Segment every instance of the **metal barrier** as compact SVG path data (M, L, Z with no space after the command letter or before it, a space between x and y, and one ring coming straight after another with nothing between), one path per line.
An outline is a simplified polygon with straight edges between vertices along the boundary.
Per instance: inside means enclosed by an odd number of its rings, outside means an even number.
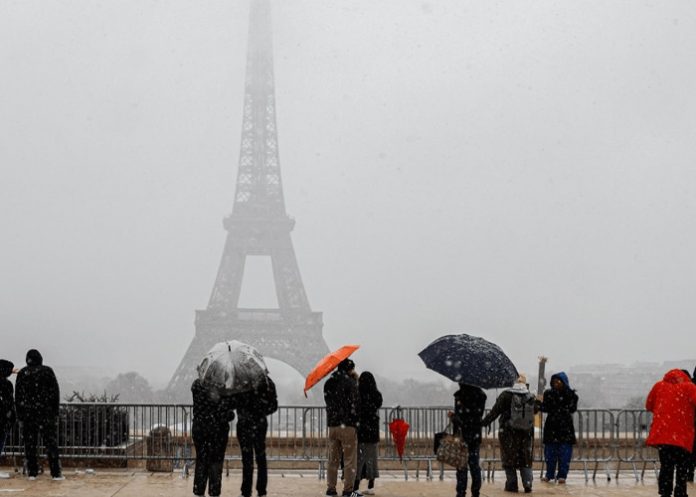
M191 437L191 405L88 403L62 403L59 425L59 442L61 457L87 462L91 459L110 460L110 464L126 466L133 461L171 461L168 466L186 473L193 462L194 452ZM619 477L622 467L630 466L636 480L642 479L649 465L657 472L658 462L656 449L644 446L652 417L645 410L580 409L574 416L577 440L571 463L573 469L583 469L586 479L595 479L601 465L607 477L611 480L611 466L615 465L615 477ZM417 479L423 469L427 478L433 478L433 465L437 465L442 479L445 468L436 461L433 451L434 434L443 430L448 422L449 406L433 407L396 407L380 408L380 429L379 460L392 469L403 469L405 479L413 469ZM327 456L327 428L325 407L283 406L268 418L267 459L279 463L317 465L319 478L324 478ZM496 420L489 430L484 430L481 448L481 464L485 478L494 479L496 469L501 468L500 448L497 440L498 424ZM403 458L398 457L389 430L389 422L397 417L405 420L410 426ZM20 446L21 429L13 429L6 445L6 456L13 457L16 466L24 449ZM541 427L535 429L533 452L535 464L543 469L544 462ZM233 421L227 459L229 464L240 459Z

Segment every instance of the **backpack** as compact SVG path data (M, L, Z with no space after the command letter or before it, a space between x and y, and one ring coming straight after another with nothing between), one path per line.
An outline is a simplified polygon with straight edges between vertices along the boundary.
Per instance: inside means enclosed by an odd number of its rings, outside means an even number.
M533 395L527 392L527 393L512 393L510 412L510 419L508 423L508 427L517 430L531 431L534 426L534 415L535 399Z
M278 410L277 394L275 384L269 376L265 379L267 380L266 387L259 395L260 399L263 413L266 415L270 415Z

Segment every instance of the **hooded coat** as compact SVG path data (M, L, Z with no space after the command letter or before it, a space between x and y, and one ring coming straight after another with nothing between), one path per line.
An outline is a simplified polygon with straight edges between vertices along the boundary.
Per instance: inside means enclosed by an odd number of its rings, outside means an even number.
M34 422L41 423L58 417L59 413L60 393L58 382L52 368L43 365L43 358L37 350L32 349L27 354L26 361L27 365L19 371L15 384L15 401L18 420L24 422Z
M14 424L16 417L14 395L14 389L12 384L8 378L11 374L14 367L12 362L0 359L0 436L10 430Z
M377 387L374 377L370 372L363 372L360 378L358 387L359 395L359 412L358 441L361 443L378 443L380 439L380 421L379 410L382 406L383 398Z
M574 390L570 388L568 377L564 372L555 373L551 378L551 383L555 379L560 380L563 384L563 389L559 390L551 388L544 391L543 398L541 405L541 411L547 414L544 425L543 436L543 442L546 444L554 443L571 444L576 444L576 438L572 415L577 411L578 397Z
M646 444L650 446L669 445L680 447L691 453L694 443L694 421L696 405L696 386L684 372L678 369L672 369L665 374L662 380L658 382L653 386L646 399L646 409L654 414Z

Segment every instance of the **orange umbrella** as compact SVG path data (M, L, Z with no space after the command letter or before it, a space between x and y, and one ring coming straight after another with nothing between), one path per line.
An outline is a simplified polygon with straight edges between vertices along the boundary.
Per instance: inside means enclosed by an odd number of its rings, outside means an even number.
M400 418L397 418L392 420L389 424L389 429L394 441L400 459L402 459L405 446L406 437L410 426L405 420Z
M357 345L345 345L335 351L328 354L318 362L311 372L307 375L304 388L305 397L307 395L307 391L338 366L340 362L347 358L356 350L361 346Z

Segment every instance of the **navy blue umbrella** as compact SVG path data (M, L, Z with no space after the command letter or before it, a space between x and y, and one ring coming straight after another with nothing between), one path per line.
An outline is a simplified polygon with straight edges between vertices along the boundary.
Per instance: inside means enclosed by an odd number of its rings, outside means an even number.
M435 340L418 354L428 368L439 373L456 382L480 387L486 389L512 386L518 376L515 366L499 346L482 338L465 334L445 335Z

